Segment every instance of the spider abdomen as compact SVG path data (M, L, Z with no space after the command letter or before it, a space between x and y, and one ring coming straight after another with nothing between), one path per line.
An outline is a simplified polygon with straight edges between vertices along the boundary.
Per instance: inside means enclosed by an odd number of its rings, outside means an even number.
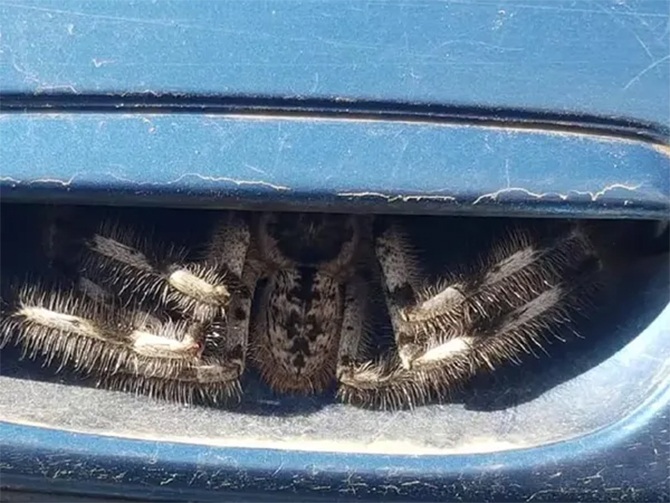
M279 271L271 276L262 289L253 338L254 358L264 379L275 391L293 393L311 393L320 392L330 384L334 378L342 305L341 283L316 268L298 267Z

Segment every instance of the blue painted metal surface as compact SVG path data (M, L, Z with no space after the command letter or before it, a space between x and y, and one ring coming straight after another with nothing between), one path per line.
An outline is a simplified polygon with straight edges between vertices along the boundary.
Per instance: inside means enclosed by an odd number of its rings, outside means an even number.
M8 442L3 448L3 461L17 468L18 475L6 470L2 477L14 487L67 492L74 480L78 482L77 490L83 494L119 495L164 501L339 501L365 500L404 501L410 500L441 501L458 499L464 501L574 501L576 496L587 502L599 498L614 501L630 498L634 501L663 501L667 493L667 467L663 456L668 450L667 435L659 434L668 422L668 415L659 414L643 425L617 424L614 430L553 447L504 455L490 454L447 458L329 454L235 449L206 449L196 446L123 440L9 425L3 426L3 431L22 442ZM220 462L222 455L229 463ZM627 436L617 435L624 430Z
M234 2L35 0L0 3L0 188L3 201L57 201L188 206L279 207L364 211L658 218L670 215L670 13L669 1L612 1L462 2L241 0ZM561 500L565 498L667 498L669 384L665 380L639 410L600 432L537 449L468 456L382 456L223 448L103 437L1 423L2 484L41 490L74 490L142 497L212 500L264 493L284 497L423 499ZM655 336L667 340L668 308L654 324ZM242 112L226 104L241 99Z
M187 114L34 113L5 115L0 124L0 156L3 160L0 183L4 200L57 199L62 201L128 204L165 204L181 206L290 207L360 211L409 211L523 215L535 212L589 216L662 217L670 213L670 161L667 148L629 139L543 130L400 121L258 117Z
M243 0L232 2L163 0L99 2L89 0L1 2L2 54L0 61L0 89L6 93L126 94L131 93L198 95L321 97L328 99L397 101L411 103L433 103L485 109L560 112L580 117L586 115L640 122L667 135L670 124L670 36L668 0L592 1L553 0L545 1L381 1Z

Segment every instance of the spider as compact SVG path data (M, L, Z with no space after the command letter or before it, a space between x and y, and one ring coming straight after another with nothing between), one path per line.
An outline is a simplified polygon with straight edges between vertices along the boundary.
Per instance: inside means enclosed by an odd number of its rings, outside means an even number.
M400 219L389 216L278 212L253 213L220 210L201 258L193 261L188 250L136 232L129 226L105 221L81 241L76 253L63 252L77 270L75 283L55 286L37 282L21 283L0 324L0 346L12 340L29 356L95 376L103 386L184 402L202 401L216 403L238 400L242 392L240 379L250 364L276 393L319 394L335 384L340 401L361 406L386 409L413 407L448 397L451 392L480 372L491 371L508 362L519 363L522 356L538 352L579 307L587 280L599 267L599 259L583 226L574 223L557 235L539 237L529 230L515 230L468 269L445 264L446 273L432 279L423 272L412 242ZM387 352L374 355L370 345L370 316L382 306L390 319L393 343Z

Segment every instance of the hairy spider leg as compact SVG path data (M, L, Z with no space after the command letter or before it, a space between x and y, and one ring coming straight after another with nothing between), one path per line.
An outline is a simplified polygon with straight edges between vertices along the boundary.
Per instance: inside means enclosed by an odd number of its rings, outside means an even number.
M245 369L249 342L249 330L253 297L257 282L263 270L252 258L255 254L248 220L241 213L233 211L223 212L215 226L207 248L205 262L216 271L225 271L225 278L234 279L234 284L230 283L231 296L226 307L226 319L214 321L222 327L225 322L225 328L217 342L216 351L230 364L235 365L238 369L238 378L242 375Z
M429 384L420 372L412 372L404 368L398 356L386 355L372 361L364 361L366 341L364 325L367 315L367 307L372 300L369 296L369 286L359 279L351 282L347 290L337 367L338 397L341 401L354 405L382 409L397 409L414 406L428 401L431 390ZM404 337L408 345L412 341L407 338L413 334L403 331L400 313L403 306L411 301L419 283L419 268L407 238L399 226L391 223L373 243L369 243L372 263L378 262L381 267L377 272L383 276L386 303L390 312L396 343Z
M519 364L524 355L537 355L537 350L546 352L546 347L554 339L565 342L563 337L578 311L583 307L598 279L601 263L587 236L578 225L542 248L536 243L531 254L526 240L512 235L492 256L497 258L490 267L481 273L479 279L468 283L480 285L466 295L461 310L463 316L460 331L447 338L433 337L428 340L433 344L412 361L412 370L426 376L436 396L447 396L455 385L484 370L493 370L508 363Z
M83 255L77 290L60 290L51 294L37 286L24 290L15 315L5 325L4 333L16 332L16 342L44 352L49 360L61 356L62 364L77 357L75 368L97 374L106 386L187 402L195 398L213 402L240 396L239 376L243 373L250 297L248 290L240 287L249 239L249 231L243 219L235 214L225 214L215 229L206 258L201 262L184 265L185 252L170 245L151 242L117 225L106 223L88 242ZM32 327L37 337L31 336L26 327ZM226 309L231 309L235 316L226 317ZM74 330L74 325L85 328L85 332ZM170 318L171 310L176 312L176 320ZM247 312L245 317L240 316L240 309ZM79 353L83 345L90 349Z
M133 307L137 304L175 311L193 322L202 324L205 335L201 355L237 367L237 375L229 383L232 396L239 387L238 379L244 371L246 358L248 313L252 295L241 283L250 237L247 223L238 212L224 212L214 227L204 260L193 262L186 262L186 251L172 245L154 243L116 225L105 224L89 242L88 252L85 256L84 269L95 271L94 278L123 298Z
M427 390L425 384L414 374L403 369L398 362L391 359L379 359L375 361L364 361L364 350L366 343L365 323L369 293L369 289L363 280L358 279L351 282L346 289L345 304L337 361L338 398L343 402L354 405L384 409L396 409L422 402L422 396Z
M400 360L405 368L409 368L411 360L420 351L421 345L425 343L425 336L408 323L404 315L406 308L415 305L422 283L420 279L423 275L419 269L418 260L407 236L400 225L392 221L385 224L383 231L374 238L374 253L381 270L383 281L384 296L389 313ZM451 300L448 295L442 300L447 303Z
M134 312L123 306L97 300L84 291L75 289L49 288L38 283L20 286L13 312L0 321L0 346L12 341L23 349L23 355L33 359L38 355L43 355L45 365L57 363L60 371L65 365L84 374L96 376L107 387L137 392L176 401L190 402L197 398L210 403L216 403L240 394L236 379L238 368L204 351L203 343L209 336L207 324L182 321L160 322L142 312Z
M583 301L584 288L600 266L592 246L578 225L545 247L538 247L528 234L514 233L493 251L490 259L482 263L474 274L455 282L443 282L442 286L416 291L408 281L403 282L402 265L413 261L402 235L392 225L376 241L376 250L386 283L386 296L398 347L399 362L394 362L392 358L378 363L370 362L348 370L341 395L345 400L371 406L411 407L425 402L432 397L443 398L482 369L493 369L507 362L518 363L522 354L535 354L535 349L543 350L552 335L560 338L557 327L570 321L573 313Z
M202 321L214 320L226 315L224 309L231 297L226 270L221 270L208 261L186 263L187 253L185 249L170 244L156 242L147 235L142 236L131 228L107 221L102 224L94 235L86 241L81 258L81 274L125 301L129 305L143 304L174 311L186 317Z

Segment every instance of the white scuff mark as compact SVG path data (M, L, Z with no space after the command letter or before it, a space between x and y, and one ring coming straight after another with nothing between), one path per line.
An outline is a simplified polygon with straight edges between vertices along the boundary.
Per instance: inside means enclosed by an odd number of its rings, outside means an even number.
M73 85L67 84L47 84L40 80L37 73L30 71L23 67L17 60L15 54L12 54L11 59L13 69L22 75L26 84L35 84L35 88L34 92L38 93L47 92L52 92L56 91L60 92L64 91L73 94L78 94L77 90Z
M73 175L69 180L64 180L48 178L38 179L31 180L26 183L33 184L55 184L60 185L65 187L71 185L77 175Z
M509 187L511 186L511 182L509 164L509 159L506 159L505 162L505 174L507 187Z
M16 59L16 55L12 53L11 60L14 70L23 76L26 83L35 83L40 84L39 80L37 79L37 75L33 72L31 72L23 67Z
M629 185L616 183L611 185L607 186L601 190L596 192L584 191L578 191L574 190L570 192L580 195L588 195L593 202L597 201L601 197L608 192L612 190L618 189L622 189L630 191L635 191L639 189L643 184Z
M598 9L603 13L610 17L614 23L618 24L623 29L632 35L637 41L652 62L655 58L648 46L637 33L631 24L628 23L626 19L620 16L625 12L620 10L616 11L611 10L597 4ZM644 21L645 20L633 12L630 13L648 30L653 34L653 30L650 28L649 24ZM627 9L626 0L617 0L617 4Z
M655 58L654 56L647 45L642 39L635 31L631 30L630 30L632 34L652 62L653 62Z
M659 59L653 62L641 71L630 80L623 88L623 90L627 90L631 85L640 80L641 77L658 66L662 63L670 59L670 53L662 58Z
M503 53L508 52L518 52L523 51L523 47L508 47L490 43L482 40L460 39L453 39L444 41L437 45L431 53L423 54L421 56L433 56L436 51L450 46L471 46L480 47L485 49L489 49ZM500 25L502 27L502 21ZM482 63L486 65L486 62Z
M503 20L505 15L505 11L501 9L502 10L499 10L495 20L494 21L492 29L495 31L501 28L504 22Z
M285 465L286 464L282 461L280 464L274 471L271 475L271 477L273 477L277 475L277 474L281 472Z
M169 477L159 482L159 485L162 486L168 485L174 481L178 476L178 474L171 474Z
M145 117L142 117L141 120L144 124L148 124L149 126L148 132L150 133L154 133L157 129L153 122L149 119Z
M536 492L526 499L525 502L528 503L534 501L537 497L541 497L546 494L551 494L555 492L555 490L553 489L544 489Z
M571 195L588 195L593 203L594 202L611 190L622 189L632 191L638 190L643 184L632 185L616 183L609 185L598 191L583 191L571 190L566 194L551 192L540 193L531 191L521 187L507 187L494 192L482 195L476 198L472 204L474 205L478 204L484 200L496 201L501 195L513 192L520 192L536 199L541 199L553 197L558 198L563 201L569 199Z
M0 182L7 182L15 184L20 184L21 182L21 180L15 179L11 177L0 177Z
M228 182L233 183L239 186L246 185L257 185L270 187L278 191L291 191L290 187L273 184L268 182L253 180L238 180L226 177L212 177L200 175L196 173L186 173L173 180L164 183L160 182L142 182L122 177L110 172L106 174L119 181L130 183L141 186L149 186L170 185L177 184L185 178L191 176L196 177L202 180L216 182ZM10 177L0 177L0 182L8 182L17 185L46 184L54 184L66 187L70 186L81 173L77 173L67 180L63 180L55 178L41 178L29 180L21 180Z
M342 479L342 481L346 486L346 488L339 489L339 493L350 493L356 496L358 488L366 488L369 486L364 482L357 482L364 479L352 471L348 471L346 478Z
M108 175L120 181L131 183L140 186L148 186L173 185L178 183L188 177L194 177L204 181L215 182L225 182L232 183L239 186L248 185L253 185L269 187L278 191L291 191L290 187L274 184L268 182L257 180L239 180L228 177L223 177L207 176L196 173L185 173L173 180L166 182L143 182L121 177L113 173L108 173Z
M314 76L313 83L312 87L310 91L312 93L316 93L318 89L320 80L319 77L319 73L317 72L315 72Z
M53 178L42 178L30 180L21 180L15 179L11 177L1 177L0 182L8 182L13 183L18 185L45 184L53 184L60 185L64 187L70 186L78 175L80 173L76 173L68 180L64 180Z
M117 482L121 482L126 476L128 473L128 471L124 471L112 476L112 479Z
M125 17L117 16L94 14L86 12L82 12L73 10L42 7L22 5L21 3L3 3L3 5L17 9L21 9L45 13L49 19L53 19L54 15L63 15L83 17L89 19L96 19L128 23L138 23L146 25L151 25L166 26L170 27L174 26L174 22L170 21L164 21L160 19L152 19Z
M53 91L64 92L62 91L68 92L72 94L80 94L75 87L69 84L55 85L40 84L35 88L35 92L39 93L44 92L55 92Z
M385 485L381 485L380 488L383 492L382 493L383 495L387 495L390 491L392 491L399 495L400 493L400 488L397 486L391 484L387 484Z
M457 199L453 196L441 195L427 195L423 194L411 195L398 195L394 196L376 192L347 192L337 194L338 197L354 197L356 198L373 197L386 199L389 202L404 201L402 202L427 200L446 201L454 201Z
M269 174L264 170L262 169L247 163L245 163L244 166L249 169L257 173L268 176L267 175Z
M114 63L114 60L93 58L91 61L95 68L99 68L106 65Z

